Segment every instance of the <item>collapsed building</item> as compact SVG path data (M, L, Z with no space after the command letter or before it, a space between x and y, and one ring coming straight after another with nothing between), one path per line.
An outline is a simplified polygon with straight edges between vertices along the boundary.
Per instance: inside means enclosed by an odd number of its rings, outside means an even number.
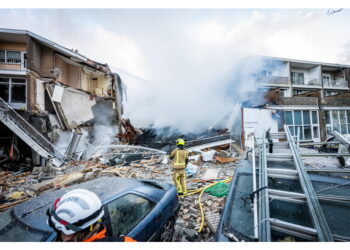
M251 100L242 104L242 135L248 127L258 127L263 128L274 127L276 131L284 131L283 125L286 125L290 128L292 136L298 136L299 141L304 141L317 142L324 141L336 131L342 134L350 134L350 108L349 73L350 65L346 65L316 62L270 57L261 57L262 63L262 67L260 72L256 72L255 79L258 90L264 98L255 101ZM242 139L244 145L244 136Z
M60 165L66 156L74 153L81 135L81 127L86 126L88 132L92 135L93 125L108 120L108 126L114 126L118 132L123 111L122 102L123 84L118 74L112 72L108 65L96 62L82 55L76 50L71 50L29 31L23 30L4 29L0 28L0 35L0 165L16 160L24 162L29 166L36 166L42 164L43 159L52 158L54 166ZM68 151L59 148L55 145L60 135L65 133L69 135L74 130L73 136L71 135Z

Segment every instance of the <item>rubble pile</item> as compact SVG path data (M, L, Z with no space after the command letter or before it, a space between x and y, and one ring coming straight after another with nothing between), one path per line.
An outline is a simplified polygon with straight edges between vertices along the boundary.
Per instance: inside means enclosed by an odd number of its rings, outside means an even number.
M131 158L127 161L113 162L97 157L89 161L72 161L59 168L50 166L42 167L36 167L30 172L18 172L4 171L0 172L0 212L38 195L75 184L102 177L111 176L130 178L157 179L172 184L172 167L166 155L154 155L145 158L134 160ZM203 193L201 200L205 216L205 221L203 229L201 233L197 233L202 221L198 199L199 193L185 197L180 197L179 199L181 206L175 226L175 233L172 241L212 241L220 217L220 213L224 205L224 197L218 198L207 193ZM226 152L227 146L222 146L209 149L204 149L200 152L191 152L190 162L187 168L188 173L187 184L188 190L194 190L202 188L216 181L232 177L236 164L238 152ZM212 156L206 158L203 154L211 151L215 152L209 155Z
M204 211L205 216L205 220L203 229L200 234L198 231L200 228L202 219L200 211L198 198L199 194L194 195L180 198L181 207L178 218L175 224L175 231L173 241L192 242L213 241L215 232L220 219L220 214L223 208L224 204L224 198L217 198L208 194L204 193L201 200Z

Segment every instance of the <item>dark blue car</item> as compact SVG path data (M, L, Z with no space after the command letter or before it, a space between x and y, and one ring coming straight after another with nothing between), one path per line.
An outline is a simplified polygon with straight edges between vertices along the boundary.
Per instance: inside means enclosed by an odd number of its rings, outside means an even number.
M47 218L46 211L58 197L69 191L78 188L88 189L98 195L104 205L105 213L103 220L107 228L107 235L115 237L122 235L128 236L138 241L171 241L173 235L175 222L180 206L178 201L176 189L173 185L167 184L159 181L149 180L142 180L112 177L104 177L45 194L22 203L0 214L0 241L4 242L31 241L55 241L56 233L47 224Z
M252 170L252 162L249 160L241 160L238 164L230 188L216 233L215 240L220 242L237 241L258 241L254 237L254 226L251 194L253 193ZM348 199L335 201L320 199L320 204L333 236L335 241L350 241L350 214L349 216L350 206L349 198L350 190L350 183L348 179L342 179L338 174L311 174L310 172L309 177L316 192L321 196L345 197ZM270 207L270 218L275 221L283 221L284 224L291 223L299 225L305 228L313 228L314 226L308 210L306 202L298 202L294 203L270 198L269 209ZM268 177L269 188L300 193L302 192L302 188L299 182L295 180ZM278 227L273 225L271 228L271 233L272 241L278 241L292 237L296 241L317 241L316 234L311 237L305 234L298 234L292 231L286 231L282 232ZM291 169L295 166L291 163L269 162L270 168L288 167Z

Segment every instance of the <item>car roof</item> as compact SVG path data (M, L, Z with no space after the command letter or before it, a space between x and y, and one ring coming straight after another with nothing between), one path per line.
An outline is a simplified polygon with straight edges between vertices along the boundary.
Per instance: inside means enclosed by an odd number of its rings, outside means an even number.
M146 191L150 189L149 185L135 179L122 178L116 177L103 177L96 179L69 187L44 194L38 197L33 198L14 207L13 211L13 215L19 220L37 230L52 231L52 229L47 225L46 220L38 219L38 216L46 216L46 212L50 205L52 205L55 200L60 197L64 194L74 189L81 188L86 189L93 192L100 197L101 201L104 203L109 199L114 196L125 192L133 189L137 189L139 191ZM142 189L138 188L141 187Z

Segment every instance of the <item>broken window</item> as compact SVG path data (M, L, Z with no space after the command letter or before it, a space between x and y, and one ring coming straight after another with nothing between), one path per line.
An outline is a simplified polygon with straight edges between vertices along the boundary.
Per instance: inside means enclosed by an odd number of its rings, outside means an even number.
M0 97L5 101L10 104L14 104L15 108L19 108L25 106L26 104L26 79L24 78L20 78L0 77Z
M9 102L9 78L0 78L0 96L4 101Z
M26 103L26 86L24 85L12 85L11 89L12 95L12 103Z
M291 111L285 111L284 116L285 114L285 123L289 128L292 135L293 136L297 136L298 134L298 139L301 140L313 140L311 139L319 140L319 128L317 115L317 111L313 110L314 111L306 110L293 110Z

